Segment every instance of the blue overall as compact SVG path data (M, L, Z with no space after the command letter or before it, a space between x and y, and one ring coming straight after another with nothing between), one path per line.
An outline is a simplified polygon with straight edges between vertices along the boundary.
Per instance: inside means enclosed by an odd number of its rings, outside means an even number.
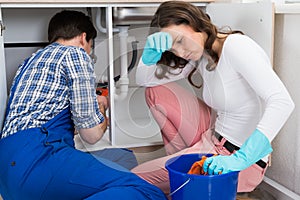
M129 200L148 199L154 200L167 199L161 190L145 181L140 178L123 167L105 159L97 158L90 154L75 149L73 140L74 134L74 126L71 117L71 113L69 107L60 113L41 127L27 129L6 137L0 140L0 193L5 200L78 200L85 199L92 200L96 199L109 200Z

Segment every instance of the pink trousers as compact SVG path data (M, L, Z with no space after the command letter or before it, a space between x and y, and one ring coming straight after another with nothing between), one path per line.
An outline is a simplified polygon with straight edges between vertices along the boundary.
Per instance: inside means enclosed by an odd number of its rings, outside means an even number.
M230 153L223 145L226 141L225 137L220 141L217 140L210 129L212 120L210 109L206 104L194 95L194 94L175 83L169 83L164 85L148 88L146 90L146 101L154 117L161 129L162 136L167 156L163 157L143 163L131 170L133 172L145 180L159 187L167 194L169 193L169 181L168 172L165 167L166 161L171 158L180 155L192 153L209 153L225 155L230 155ZM238 192L250 192L261 182L265 173L267 167L264 169L255 164L250 167L240 172L238 182Z

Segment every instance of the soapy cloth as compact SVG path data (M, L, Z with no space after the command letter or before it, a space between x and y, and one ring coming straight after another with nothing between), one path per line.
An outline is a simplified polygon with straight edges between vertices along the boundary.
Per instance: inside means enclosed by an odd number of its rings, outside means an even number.
M205 173L203 169L203 165L207 157L206 156L202 156L202 159L199 161L194 162L189 171L188 170L188 174L203 175L207 175L207 173Z
M203 165L207 157L206 156L202 156L201 160L199 161L194 162L189 171L188 170L188 174L201 175L208 175L208 173L206 172L204 172L203 167ZM214 155L212 156L214 156L218 155L216 154ZM221 174L221 172L218 173Z

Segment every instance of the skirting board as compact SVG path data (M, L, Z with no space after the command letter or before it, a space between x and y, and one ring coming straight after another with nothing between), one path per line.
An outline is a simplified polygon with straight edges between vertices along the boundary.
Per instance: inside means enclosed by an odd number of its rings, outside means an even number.
M300 200L300 196L294 192L290 190L282 185L271 179L267 177L264 177L264 179L261 185L261 187L273 195L278 200Z

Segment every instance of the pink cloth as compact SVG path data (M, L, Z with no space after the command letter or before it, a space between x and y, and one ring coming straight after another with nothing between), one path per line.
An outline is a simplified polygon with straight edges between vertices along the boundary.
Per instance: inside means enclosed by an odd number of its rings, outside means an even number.
M133 169L131 171L145 180L159 187L167 194L169 193L169 181L168 172L165 167L166 161L171 158L180 155L192 153L209 153L227 155L231 155L223 146L226 140L223 137L222 141L218 141L212 134L210 130L211 125L211 121L215 121L211 117L210 108L193 94L175 83L169 83L167 84L146 89L146 100L154 117L161 129L162 136L167 156L143 163ZM247 169L242 171L239 173L238 192L248 192L253 190L262 180L266 169L261 168L255 164Z

